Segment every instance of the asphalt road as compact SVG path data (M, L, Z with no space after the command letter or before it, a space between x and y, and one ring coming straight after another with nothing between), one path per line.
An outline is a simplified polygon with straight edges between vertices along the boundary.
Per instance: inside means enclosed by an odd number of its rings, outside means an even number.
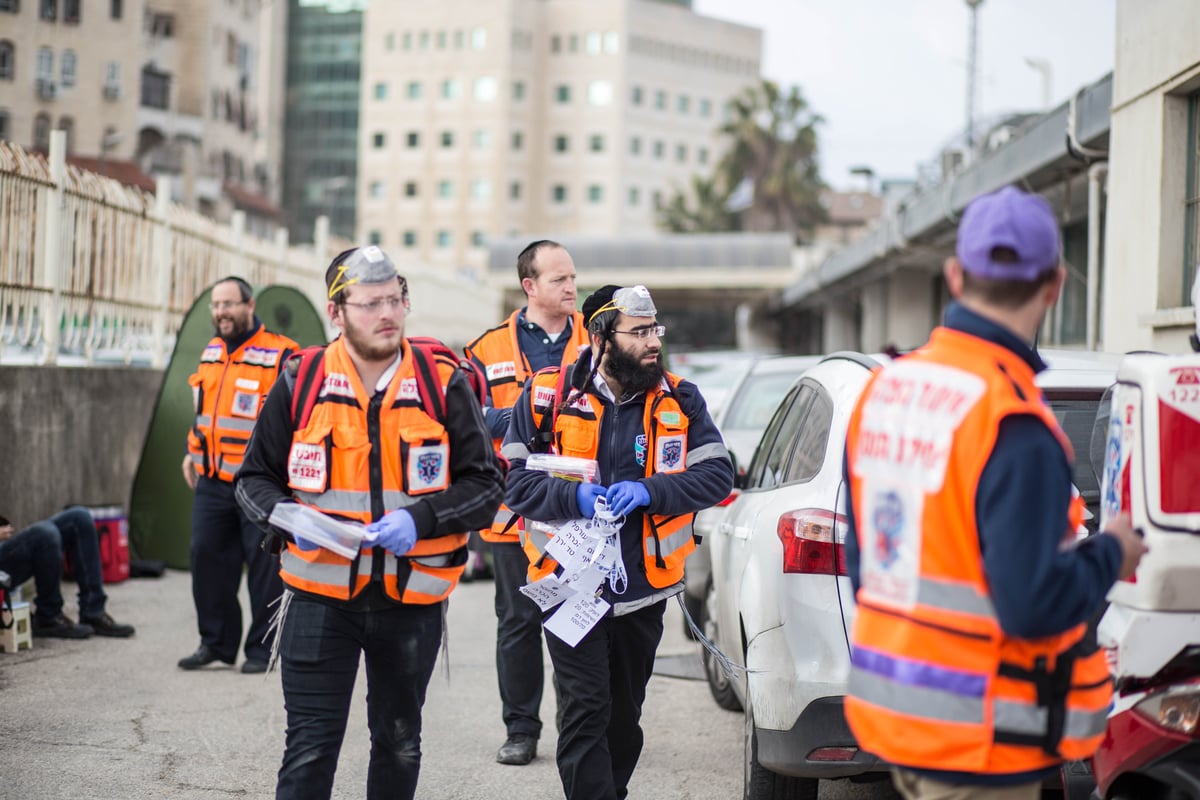
M0 800L72 798L90 800L271 798L283 746L285 718L278 674L246 675L223 665L188 674L174 665L197 646L189 573L170 571L161 579L136 579L108 588L110 614L138 628L133 640L34 640L34 649L0 655ZM543 701L544 730L537 759L525 768L497 765L493 757L504 736L495 681L493 584L485 581L461 585L452 598L449 616L449 676L441 661L430 686L424 714L422 774L417 796L431 800L553 799L562 797L554 761L553 691ZM742 796L742 716L717 708L700 676L698 646L683 637L680 610L671 602L660 652L661 670L650 682L643 720L647 743L630 787L630 797L673 800L736 800ZM333 794L338 799L364 796L369 742L365 718L365 678L361 671ZM822 786L821 799L889 797L883 789L833 781ZM73 613L74 586L67 584L68 613Z

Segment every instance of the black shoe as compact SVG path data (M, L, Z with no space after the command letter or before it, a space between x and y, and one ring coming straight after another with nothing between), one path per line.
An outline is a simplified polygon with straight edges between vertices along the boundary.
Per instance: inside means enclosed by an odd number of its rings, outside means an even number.
M85 617L81 616L81 622L92 627L96 635L101 636L119 638L127 638L134 635L135 631L133 626L126 624L118 624L107 612L102 612L98 615Z
M234 659L225 659L221 658L207 645L201 644L193 654L182 659L178 663L179 668L186 670L195 670L217 661L230 665L234 664Z
M249 658L242 663L240 671L246 674L256 674L265 673L268 669L268 661L254 658Z
M501 764L512 765L527 765L536 757L537 738L527 735L515 734L509 736L506 741L497 752L496 761Z
M61 613L56 617L50 620L44 620L34 614L32 621L32 635L39 637L49 637L71 639L82 639L90 637L94 631L90 625L84 624L77 624Z

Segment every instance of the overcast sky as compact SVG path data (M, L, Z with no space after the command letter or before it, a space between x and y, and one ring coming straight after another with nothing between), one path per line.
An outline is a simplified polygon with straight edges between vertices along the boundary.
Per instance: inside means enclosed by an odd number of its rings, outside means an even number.
M934 158L942 145L965 128L969 13L964 0L693 0L696 12L757 27L764 31L764 75L785 85L798 84L812 107L826 119L820 132L822 175L835 188L859 187L863 182L848 173L855 164L871 167L880 178L914 178L917 164ZM977 118L999 112L1036 110L1042 105L1043 81L1040 73L1026 64L1026 58L1050 62L1052 107L1109 72L1113 65L1115 0L985 0L979 9Z

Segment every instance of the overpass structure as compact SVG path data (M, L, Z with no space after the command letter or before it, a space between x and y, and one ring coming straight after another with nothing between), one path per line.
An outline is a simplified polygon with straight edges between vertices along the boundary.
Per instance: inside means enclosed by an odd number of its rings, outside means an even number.
M671 234L617 238L612 237L535 235L492 240L488 261L488 282L501 293L505 314L525 303L516 272L517 255L531 242L541 238L553 239L569 250L576 267L580 304L589 292L605 284L646 285L653 294L661 322L668 326L668 345L677 348L779 348L779 331L776 318L765 312L785 288L794 284L817 259L811 249L796 248L787 233L725 233L721 234Z

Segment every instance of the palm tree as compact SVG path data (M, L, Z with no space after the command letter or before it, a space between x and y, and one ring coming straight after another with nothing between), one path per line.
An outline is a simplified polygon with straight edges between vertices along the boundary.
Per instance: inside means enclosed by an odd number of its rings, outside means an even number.
M659 227L673 233L689 233L734 231L738 229L738 215L726 208L730 192L722 187L720 179L714 176L693 175L691 181L691 197L678 190L658 212ZM690 201L695 200L694 207Z
M765 79L758 84L750 86L727 104L727 119L718 132L730 140L728 149L717 166L717 175L721 185L732 188L748 181L753 190L753 197L748 206L740 212L740 229L750 231L787 231L799 240L825 218L825 211L820 202L821 191L825 188L817 164L817 125L824 120L810 109L798 86L792 86L785 94L775 82Z

